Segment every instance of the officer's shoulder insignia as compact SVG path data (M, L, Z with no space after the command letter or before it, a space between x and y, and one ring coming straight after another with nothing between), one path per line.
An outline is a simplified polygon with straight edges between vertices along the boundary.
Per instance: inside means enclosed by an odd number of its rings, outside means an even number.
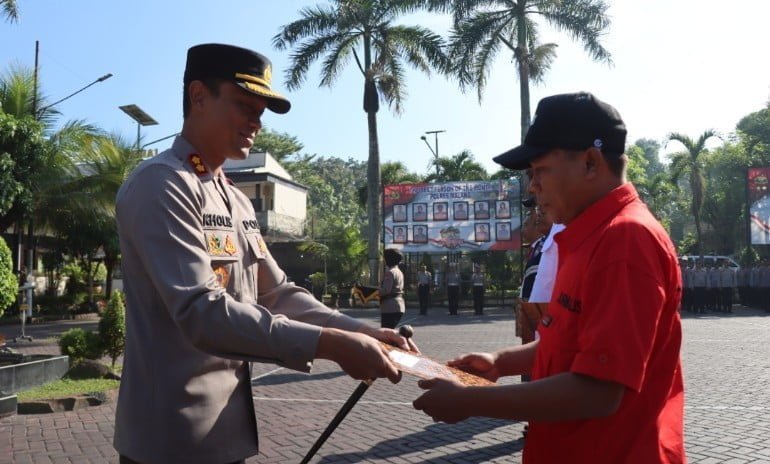
M199 176L205 175L208 171L207 167L206 167L201 158L199 154L191 154L189 157L189 161L192 166L195 173Z
M263 254L267 254L267 247L265 242L260 233L257 236L258 245L259 249Z

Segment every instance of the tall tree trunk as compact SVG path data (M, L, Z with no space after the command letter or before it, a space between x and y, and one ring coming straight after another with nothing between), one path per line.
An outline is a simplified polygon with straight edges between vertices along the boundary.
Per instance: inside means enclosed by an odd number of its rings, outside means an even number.
M526 13L522 12L521 16L518 20L517 41L516 45L517 51L516 56L519 72L521 119L520 123L521 129L520 140L523 143L531 121L529 82L529 60L530 60L527 40Z
M113 273L116 260L106 254L104 263L105 263L106 272L105 289L105 299L108 300L110 299L112 288Z
M697 164L697 159L693 159L690 174L691 178L692 202L692 213L695 221L696 231L696 253L702 260L702 237L701 216L701 212L703 204L703 198L705 186L699 167Z
M379 108L379 97L374 76L371 69L372 61L371 34L367 31L364 35L364 74L365 80L363 108L367 115L369 143L369 154L367 170L367 181L368 185L367 198L369 284L375 286L379 284L380 263L379 255L381 236L381 176L376 114Z
M521 115L520 116L520 141L524 144L525 137L531 123L530 97L529 86L529 52L526 37L527 32L526 27L526 22L523 17L519 22L517 41L517 52L516 54L519 74ZM520 194L521 198L528 197L529 178L523 171L520 180L520 186L521 190Z
M528 63L519 63L519 70L520 91L521 105L521 142L523 143L527 132L531 123L531 119L529 83L529 67Z
M379 252L381 237L381 223L380 219L381 213L381 177L376 112L370 110L367 115L369 142L369 154L367 170L368 191L367 196L368 232L368 255L370 276L369 285L379 285Z

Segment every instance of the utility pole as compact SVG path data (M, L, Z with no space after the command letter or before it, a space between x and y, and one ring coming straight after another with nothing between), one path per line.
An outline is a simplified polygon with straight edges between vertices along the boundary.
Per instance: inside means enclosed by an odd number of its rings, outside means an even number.
M420 137L425 143L434 156L436 170L436 174L439 175L439 169L438 160L439 156L438 139L438 134L446 132L446 130L435 130L431 131L426 131L425 134L434 134L434 143L435 149L428 143L426 135L423 135Z
M21 225L17 225L17 271L19 274L19 284L23 286L27 278L21 274L22 260L26 266L27 273L33 273L34 269L34 252L35 248L34 237L34 224L31 210L27 219L27 254L26 259L23 259L23 218ZM39 117L45 111L96 84L104 81L112 77L111 72L103 76L65 97L41 108L38 108L39 101L38 88L39 64L39 40L35 41L35 59L33 79L32 117L39 121Z

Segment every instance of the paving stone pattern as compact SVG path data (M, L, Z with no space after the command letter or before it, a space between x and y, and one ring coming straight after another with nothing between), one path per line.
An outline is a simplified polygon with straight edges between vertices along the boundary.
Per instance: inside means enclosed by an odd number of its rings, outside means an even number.
M689 462L700 464L725 463L770 464L770 318L766 313L740 307L732 315L685 315L683 356L686 386L686 444ZM421 393L415 379L407 376L396 386L383 379L376 381L315 457L313 463L520 463L522 423L475 418L456 425L437 424L412 408L411 401ZM253 391L260 432L260 455L246 461L251 464L298 463L358 384L343 374L332 362L318 361L311 376L270 365L254 365ZM15 416L0 420L0 463L97 463L118 462L111 442L114 430L114 403L71 412L32 416ZM405 318L415 327L421 351L443 361L466 351L491 350L517 343L511 308L488 309L486 316L474 316L467 307L457 316L449 317L442 308L432 308L426 318L409 309ZM58 354L53 336L73 326L95 328L95 323L54 323L29 327L27 333L36 337L34 343L20 342L13 346L27 353ZM367 309L348 312L375 325L378 321L376 310ZM18 330L18 326L0 326L0 333L11 339Z

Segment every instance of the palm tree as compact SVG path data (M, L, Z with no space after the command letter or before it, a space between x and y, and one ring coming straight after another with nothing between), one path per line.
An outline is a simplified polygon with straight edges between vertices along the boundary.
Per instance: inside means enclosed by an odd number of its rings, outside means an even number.
M18 8L16 0L0 0L0 15L4 16L10 22L14 22L18 21Z
M106 296L110 296L113 271L120 252L114 216L115 198L119 188L131 172L141 161L143 152L136 149L135 145L117 136L93 135L82 135L78 151L69 153L65 150L58 150L66 159L53 164L60 166L60 175L49 177L60 181L51 183L42 193L37 216L40 226L46 226L55 231L62 237L70 250L81 256L87 269L92 270L91 261L100 247L104 254L104 263L107 271ZM91 285L88 293L91 297Z
M381 182L383 186L407 183L416 183L424 181L420 176L409 171L405 164L399 161L382 163L381 168ZM367 203L369 188L366 183L358 188L358 200L362 208L365 208Z
M714 130L706 130L695 142L689 137L680 133L670 133L667 137L667 141L676 141L680 143L686 148L685 152L678 153L671 156L672 179L675 184L682 175L688 175L691 191L691 210L695 222L696 232L696 254L702 258L702 239L701 212L704 200L705 184L703 173L703 156L706 152L705 145L709 139L718 135Z
M301 18L283 27L273 39L274 46L280 51L296 45L286 77L288 89L298 89L305 80L310 65L323 57L320 86L331 87L352 57L363 79L363 109L367 116L369 138L367 176L369 188L367 202L368 226L368 255L371 284L377 284L379 273L379 248L381 240L381 178L376 115L381 97L397 114L403 111L403 102L406 96L405 63L428 74L432 69L446 71L448 62L443 51L443 41L440 36L421 26L396 25L395 21L402 15L416 11L423 2L419 0L333 0L332 5L303 8L300 12Z
M17 168L28 172L25 178L25 195L31 199L17 202L1 221L0 225L7 227L9 222L15 223L20 226L22 221L35 217L40 205L46 202L47 192L55 190L59 182L65 179L62 175L70 166L72 154L80 151L84 136L98 134L98 129L81 121L69 121L59 130L53 131L57 118L60 114L56 109L46 105L46 98L35 85L34 73L31 69L21 66L11 66L0 80L0 111L19 119L32 118L42 124L46 138L41 147L31 158L23 160L19 159L15 163L26 163L26 166L17 166Z
M451 157L443 157L435 158L431 163L436 167L437 172L428 176L426 180L430 182L432 181L439 182L487 180L489 176L485 169L479 163L475 161L472 153L468 150L464 150Z
M611 63L610 54L598 41L610 24L606 11L608 6L600 0L427 0L429 10L451 11L455 20L450 42L450 55L462 88L474 84L477 88L480 99L495 56L502 46L509 49L517 66L520 88L521 110L521 140L523 141L531 121L529 81L541 82L555 57L556 43L540 44L536 17L541 17L546 23L580 41L593 59Z
M47 97L41 94L39 87L36 92L33 70L27 67L18 65L11 65L4 75L0 80L0 111L20 118L27 116L31 116L42 123L48 132L50 131L60 113L55 109L45 104Z

